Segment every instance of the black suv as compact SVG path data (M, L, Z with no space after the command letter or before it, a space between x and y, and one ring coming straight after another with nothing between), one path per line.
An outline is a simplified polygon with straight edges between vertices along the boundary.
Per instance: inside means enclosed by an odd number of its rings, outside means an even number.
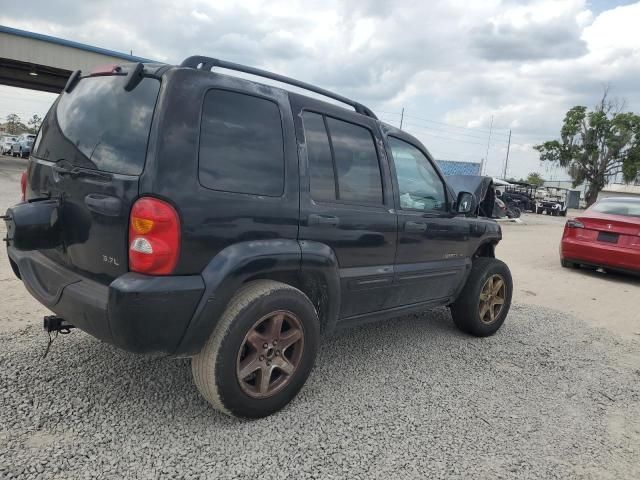
M458 328L477 336L492 335L503 323L509 309L513 283L507 265L494 258L494 248L501 238L501 228L491 219L478 218L475 195L452 190L423 144L405 132L379 121L369 108L326 90L269 72L205 57L189 57L179 66L140 63L114 66L83 75L75 71L41 125L23 181L23 201L6 212L9 263L31 294L57 315L44 318L48 331L75 326L102 340L133 352L192 357L193 380L203 396L221 412L242 417L264 417L284 407L298 392L311 372L321 332L447 305ZM279 88L211 71L215 67L261 76L313 92L350 106L353 110Z

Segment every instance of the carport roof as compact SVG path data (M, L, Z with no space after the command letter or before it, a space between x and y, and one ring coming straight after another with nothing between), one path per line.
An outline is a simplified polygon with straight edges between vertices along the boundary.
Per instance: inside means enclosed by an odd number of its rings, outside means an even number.
M153 62L153 60L147 59L142 57L134 56L115 51L89 45L77 42L37 33L0 25L0 32L24 37L42 41L63 46L70 47L89 52L120 58L131 61L138 62Z

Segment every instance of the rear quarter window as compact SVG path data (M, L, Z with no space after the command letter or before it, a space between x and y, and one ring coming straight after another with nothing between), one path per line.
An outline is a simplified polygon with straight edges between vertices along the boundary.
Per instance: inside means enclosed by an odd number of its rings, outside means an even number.
M215 190L276 197L283 195L284 183L284 147L282 123L278 105L270 100L241 93L223 90L210 90L205 96L202 115L199 154L199 179L202 186Z

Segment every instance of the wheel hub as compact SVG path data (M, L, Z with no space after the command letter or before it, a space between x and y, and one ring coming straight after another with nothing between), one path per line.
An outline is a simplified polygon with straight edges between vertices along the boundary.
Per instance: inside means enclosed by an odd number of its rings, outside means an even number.
M286 311L275 311L259 319L246 334L238 354L236 372L238 381L241 388L245 393L254 398L265 398L273 395L285 387L290 381L299 366L304 348L304 336L301 322L293 313Z
M503 309L506 297L506 283L503 277L498 274L494 274L487 279L481 290L479 302L479 315L482 322L486 324L492 324L498 319Z

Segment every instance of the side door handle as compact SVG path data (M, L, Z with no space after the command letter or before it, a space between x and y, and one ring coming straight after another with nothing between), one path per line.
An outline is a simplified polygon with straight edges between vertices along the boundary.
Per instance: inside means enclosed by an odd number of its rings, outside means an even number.
M314 214L310 214L308 217L308 225L315 225L331 227L335 227L339 225L339 218L335 216Z
M407 221L404 225L405 231L412 232L424 232L428 229L426 223L422 222Z

